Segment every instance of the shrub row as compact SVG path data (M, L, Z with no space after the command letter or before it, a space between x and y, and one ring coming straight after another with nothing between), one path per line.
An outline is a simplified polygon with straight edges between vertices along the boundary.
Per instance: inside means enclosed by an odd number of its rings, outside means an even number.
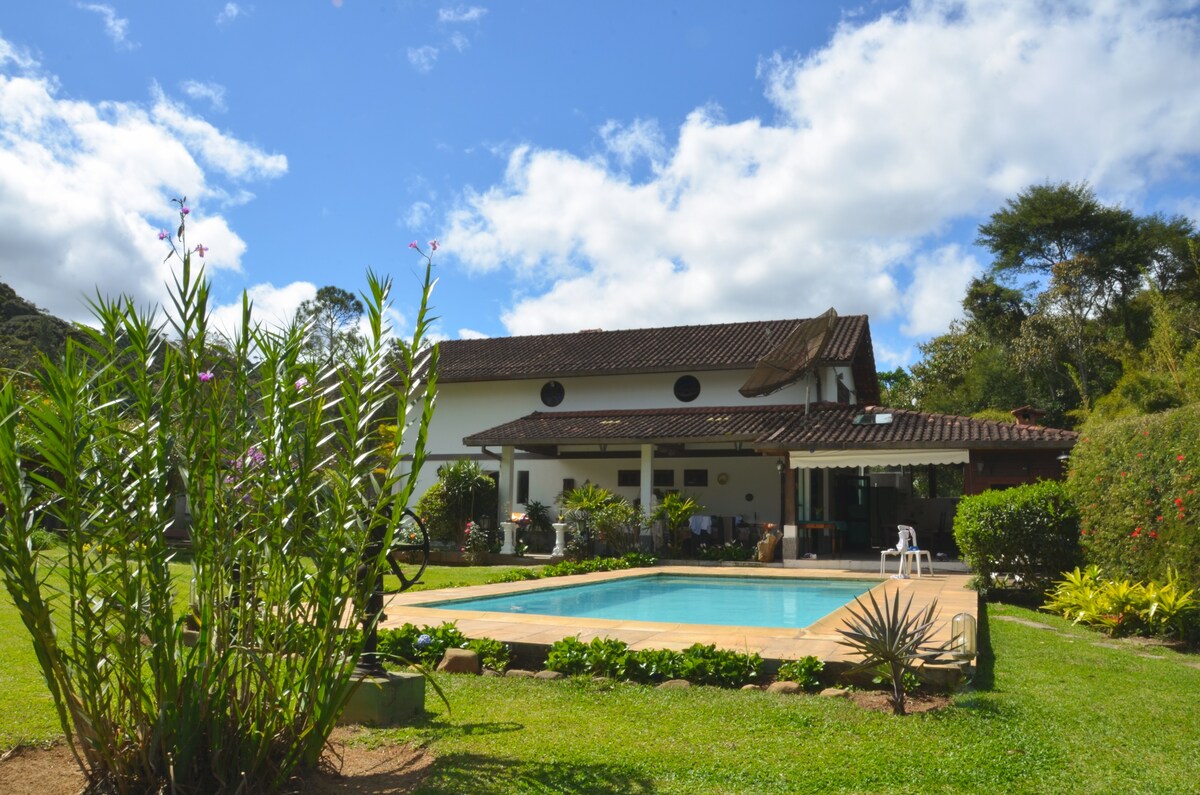
M1196 494L1200 456L1200 405L1194 405L1154 415L1087 423L1072 454L1068 485L1081 515L1080 533L1086 560L1116 575L1135 580L1166 580L1173 568L1188 587L1200 587L1200 495Z
M1200 607L1192 590L1183 588L1175 577L1170 577L1163 583L1152 581L1145 583L1118 578L1110 579L1103 577L1101 569L1093 565L1083 570L1077 568L1064 576L1050 593L1042 609L1059 614L1075 622L1100 629L1112 636L1135 634L1184 637L1195 634Z
M536 579L543 577L551 577L637 568L651 567L657 564L657 557L644 553L630 552L620 557L594 558L578 561L565 560L559 563L545 566L539 572L531 569L514 569L499 576L494 582L512 582Z
M964 497L960 500L954 522L955 538L963 558L975 573L980 587L985 590L996 584L998 575L1006 575L1008 584L1021 588L1042 590L1055 578L1078 564L1080 557L1078 514L1063 485L1052 480Z
M614 639L596 638L586 643L575 637L567 637L551 645L546 664L547 669L570 675L586 675L601 676L647 683L683 678L694 684L738 687L756 680L762 674L763 660L758 654L748 654L697 644L680 651L665 649L632 650L626 643Z

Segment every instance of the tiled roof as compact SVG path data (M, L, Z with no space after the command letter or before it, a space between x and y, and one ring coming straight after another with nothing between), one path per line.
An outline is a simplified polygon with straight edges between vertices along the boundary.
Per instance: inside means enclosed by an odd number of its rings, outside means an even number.
M791 419L797 406L767 406L709 407L571 412L536 412L508 423L468 436L463 441L467 446L507 444L518 446L594 443L626 443L698 441L752 441L764 434L779 430Z
M829 450L970 447L975 448L1071 448L1078 435L1071 431L914 411L856 407L824 403L812 405L806 414L803 406L743 406L571 412L538 412L468 436L463 441L467 446L502 445L533 447L564 444L741 441L766 449L814 449ZM863 414L890 414L892 421L886 424L856 424L855 418Z
M439 381L452 382L568 377L573 376L751 368L790 334L803 319L782 320L607 331L585 331L572 333L445 341L440 344ZM866 316L840 316L818 363L850 363L868 327Z
M867 449L941 447L953 446L979 448L1025 447L1068 448L1077 440L1077 433L1060 429L899 409L854 407L832 404L820 404L807 414L800 412L793 414L788 425L770 437L769 441L791 449ZM854 419L860 415L890 415L891 421L884 424L856 423Z

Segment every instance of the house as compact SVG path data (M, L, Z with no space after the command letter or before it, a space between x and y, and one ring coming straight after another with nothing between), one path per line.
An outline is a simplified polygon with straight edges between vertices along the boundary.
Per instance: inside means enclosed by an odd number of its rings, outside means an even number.
M785 526L785 555L813 551L862 551L894 543L895 525L902 521L919 527L925 547L951 546L950 527L957 496L1062 475L1061 456L1074 445L1076 434L1026 423L1006 423L877 407L880 395L867 316L840 316L832 309L815 318L449 341L441 343L438 404L428 438L429 462L416 493L433 484L437 465L466 456L497 474L500 498L499 519L506 520L530 499L552 505L561 492L590 480L650 510L667 490L683 491L704 506L704 516L695 527L718 539L754 540L763 530Z

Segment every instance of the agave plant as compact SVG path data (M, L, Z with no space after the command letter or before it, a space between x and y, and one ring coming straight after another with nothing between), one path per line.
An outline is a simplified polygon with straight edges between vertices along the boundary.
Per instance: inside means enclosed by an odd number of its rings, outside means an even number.
M890 699L896 715L905 715L906 691L904 674L911 671L916 660L936 658L945 650L946 644L932 644L931 639L936 626L934 619L937 611L936 599L927 608L912 614L912 595L902 607L898 590L893 593L890 603L885 597L881 605L868 591L869 607L856 597L854 607L849 607L850 617L846 622L846 627L837 630L842 637L838 642L853 649L863 656L863 661L851 669L851 673L883 666L890 675L893 691Z

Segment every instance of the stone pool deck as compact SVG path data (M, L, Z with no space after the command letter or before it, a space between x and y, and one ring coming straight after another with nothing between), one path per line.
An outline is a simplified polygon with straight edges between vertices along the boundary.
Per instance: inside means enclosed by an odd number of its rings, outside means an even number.
M940 573L907 579L892 579L859 570L768 568L753 570L671 565L546 579L403 593L388 598L381 628L399 627L405 623L430 626L453 621L467 637L486 637L516 645L548 646L565 637L576 636L586 642L597 636L622 640L635 649L660 648L682 649L700 642L743 652L756 652L768 661L790 660L812 655L828 663L846 663L852 659L845 646L838 645L836 629L844 623L847 608L841 608L806 628L770 628L646 622L455 610L425 606L430 602L491 596L655 574L676 574L714 576L748 576L795 579L850 579L876 582L873 592L877 600L899 591L902 605L912 596L914 609L922 609L936 598L939 624L934 641L950 641L950 618L961 612L978 618L978 593L967 588L968 574Z

